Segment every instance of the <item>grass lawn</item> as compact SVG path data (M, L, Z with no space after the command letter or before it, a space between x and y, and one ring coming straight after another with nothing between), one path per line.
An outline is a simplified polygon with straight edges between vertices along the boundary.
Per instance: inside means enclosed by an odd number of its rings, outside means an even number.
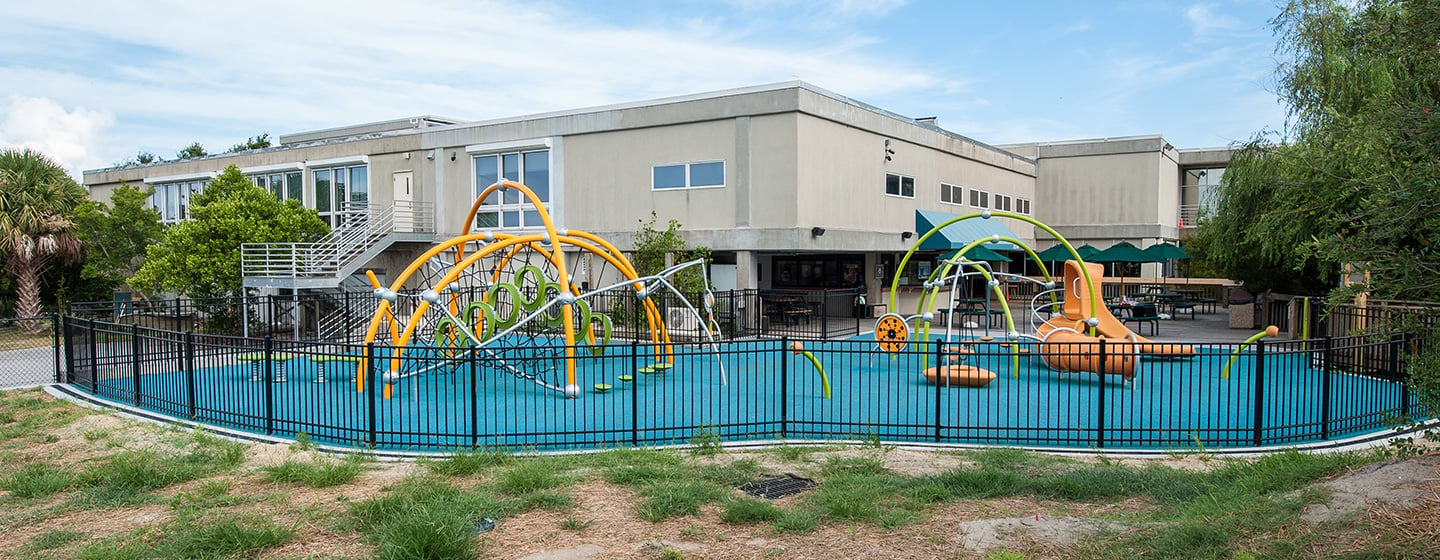
M1440 474L1440 457L1390 449L1319 455L1283 453L1246 461L1191 454L1149 461L1057 457L1004 449L961 452L926 452L880 447L792 447L735 453L702 443L690 451L616 450L597 454L523 457L483 449L415 462L377 462L360 453L343 456L320 455L305 440L288 446L237 443L210 435L124 419L55 400L37 390L0 392L0 531L5 535L0 558L140 559L145 558L519 558L533 553L569 549L573 558L807 558L1433 558L1440 554ZM1371 472L1389 473L1403 466L1419 467L1411 498L1344 508L1337 483ZM751 497L735 489L743 483L788 473L814 480L816 488L775 501Z

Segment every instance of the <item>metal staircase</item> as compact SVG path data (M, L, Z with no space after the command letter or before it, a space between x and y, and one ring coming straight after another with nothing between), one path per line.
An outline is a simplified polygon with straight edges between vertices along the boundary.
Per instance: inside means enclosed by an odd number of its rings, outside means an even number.
M317 326L317 339L332 342L359 343L363 338L364 332L378 308L380 300L371 294L372 287L364 278L357 275L350 275L341 280L338 292L324 292L322 297L323 307Z
M434 242L434 206L429 203L398 201L390 206L362 203L349 203L335 216L339 223L319 241L304 243L243 244L241 250L242 279L245 287L262 288L336 288L368 262L379 255L396 242Z

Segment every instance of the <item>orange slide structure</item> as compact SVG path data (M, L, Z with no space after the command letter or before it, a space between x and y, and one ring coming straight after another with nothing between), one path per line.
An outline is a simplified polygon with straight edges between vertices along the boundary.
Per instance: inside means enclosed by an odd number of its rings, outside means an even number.
M1155 343L1131 331L1102 304L1100 284L1104 269L1101 264L1085 263L1092 284L1087 286L1078 261L1070 260L1064 264L1064 284L1066 293L1061 314L1042 324L1036 333L1042 339L1041 356L1051 368L1063 371L1084 371L1133 378L1140 354L1167 357L1187 357L1196 354L1191 346ZM1106 342L1105 363L1100 363L1098 342L1103 338ZM1093 315L1098 321L1092 337L1086 320Z

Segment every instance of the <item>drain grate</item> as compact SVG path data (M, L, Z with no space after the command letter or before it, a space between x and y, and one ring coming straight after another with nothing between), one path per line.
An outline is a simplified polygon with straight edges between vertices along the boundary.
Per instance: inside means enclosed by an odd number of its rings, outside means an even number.
M760 498L775 499L814 489L816 485L814 481L788 473L784 476L762 479L741 485L739 489L746 493Z

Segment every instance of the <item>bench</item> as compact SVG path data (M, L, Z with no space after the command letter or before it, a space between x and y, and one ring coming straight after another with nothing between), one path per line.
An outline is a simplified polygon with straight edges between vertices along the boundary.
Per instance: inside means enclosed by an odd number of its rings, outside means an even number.
M1126 324L1134 323L1145 324L1147 323L1151 325L1151 336L1154 336L1158 334L1158 326L1160 318L1157 316L1147 316L1143 317L1124 317L1119 320ZM1143 334L1143 329L1136 329L1137 334Z
M1170 304L1172 316L1177 319L1182 311L1186 312L1191 320L1195 319L1195 308L1198 302L1186 301L1178 301Z
M1208 313L1214 313L1216 310L1217 300L1214 298L1207 298L1204 297L1195 299L1195 302L1199 305L1201 312Z
M1138 323L1142 325L1147 323L1152 326L1151 336L1158 335L1159 316L1156 304L1138 304L1131 307L1130 312L1130 316L1118 318L1123 324ZM1138 328L1137 333L1143 334Z

